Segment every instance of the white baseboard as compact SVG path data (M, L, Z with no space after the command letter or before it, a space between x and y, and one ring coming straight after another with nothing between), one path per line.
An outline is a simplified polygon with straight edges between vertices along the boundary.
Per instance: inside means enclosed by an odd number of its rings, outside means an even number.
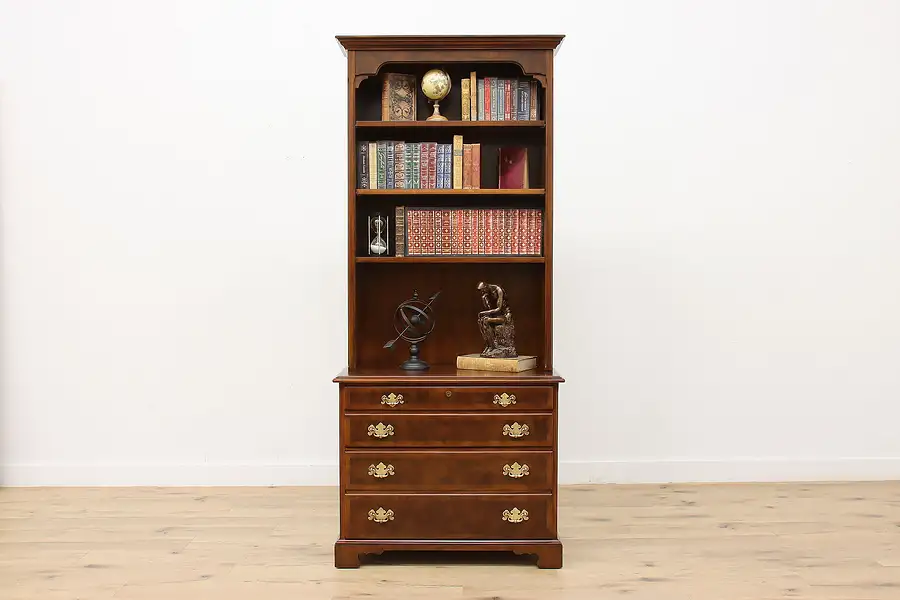
M900 479L900 458L882 458L810 459L662 460L619 461L561 461L559 468L559 484L615 483L738 482L817 481L855 481ZM58 464L12 464L0 467L0 484L8 486L333 486L338 484L337 464L133 464L62 465Z
M136 464L61 465L57 464L13 464L0 467L0 484L7 486L325 486L338 485L338 469L336 464Z

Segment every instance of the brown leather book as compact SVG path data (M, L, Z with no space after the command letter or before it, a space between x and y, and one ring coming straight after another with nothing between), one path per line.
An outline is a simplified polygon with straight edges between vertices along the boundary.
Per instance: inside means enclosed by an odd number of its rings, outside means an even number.
M382 94L382 121L416 121L416 79L414 75L410 75L395 73L385 73L383 81Z
M472 144L463 144L463 182L462 189L472 189L473 175L473 165Z
M472 177L471 182L471 189L481 189L481 144L479 143L472 144L471 173Z

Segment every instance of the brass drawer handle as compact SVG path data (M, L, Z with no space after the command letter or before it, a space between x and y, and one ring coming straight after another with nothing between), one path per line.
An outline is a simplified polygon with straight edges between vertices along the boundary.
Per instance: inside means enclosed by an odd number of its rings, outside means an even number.
M529 475L530 471L529 467L526 463L521 465L517 462L515 462L511 465L505 464L503 468L503 475L512 478L520 478Z
M386 465L382 462L380 462L376 465L373 464L368 467L368 475L377 478L385 478L394 475L395 471L393 465L390 464Z
M520 438L530 434L529 426L527 424L521 425L517 422L515 422L511 425L505 424L502 431L503 435L508 436L511 438Z
M381 403L389 406L394 407L400 404L404 404L403 395L391 393L386 395L382 395L381 399Z
M368 520L373 521L377 523L384 523L391 520L394 520L394 511L390 509L385 510L384 508L380 507L377 509L372 509L368 511Z
M516 396L513 394L509 394L505 393L499 394L495 394L493 399L493 403L499 405L504 408L512 404L512 405L516 404Z
M380 422L376 425L368 425L367 431L369 436L373 436L377 438L383 438L394 435L394 430L393 426L389 424L385 425Z
M520 511L518 508L514 508L510 510L504 510L502 514L502 520L512 523L520 523L529 519L528 511L524 509Z

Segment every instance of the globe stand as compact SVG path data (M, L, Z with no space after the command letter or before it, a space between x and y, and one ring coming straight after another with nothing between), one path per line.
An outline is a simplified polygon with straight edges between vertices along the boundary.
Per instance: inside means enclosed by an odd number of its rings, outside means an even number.
M433 101L434 109L433 114L426 119L428 121L448 121L447 117L440 114L439 101Z
M419 351L420 351L418 343L412 343L409 348L410 356L407 360L402 363L399 368L405 370L420 371L429 369L430 365L419 358Z

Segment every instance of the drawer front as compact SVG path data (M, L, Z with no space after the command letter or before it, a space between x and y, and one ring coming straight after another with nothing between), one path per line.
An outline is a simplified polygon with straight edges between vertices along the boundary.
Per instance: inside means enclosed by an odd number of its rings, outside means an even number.
M348 490L375 491L518 491L549 492L553 489L555 463L552 451L413 451L396 450L392 451L348 451L343 454L343 479Z
M425 414L399 413L387 415L382 413L368 414L359 413L345 415L344 445L348 447L525 447L529 446L550 447L553 441L553 414L526 413L505 415L452 413L444 414Z
M392 387L346 387L346 411L418 411L427 410L450 411L480 411L485 410L514 412L532 410L553 410L553 386L521 387L504 386L488 387L413 387L396 386Z
M345 499L346 519L342 520L344 526L343 537L351 539L549 539L556 537L553 496L549 494L476 495L422 494L418 495L362 494L346 494Z

